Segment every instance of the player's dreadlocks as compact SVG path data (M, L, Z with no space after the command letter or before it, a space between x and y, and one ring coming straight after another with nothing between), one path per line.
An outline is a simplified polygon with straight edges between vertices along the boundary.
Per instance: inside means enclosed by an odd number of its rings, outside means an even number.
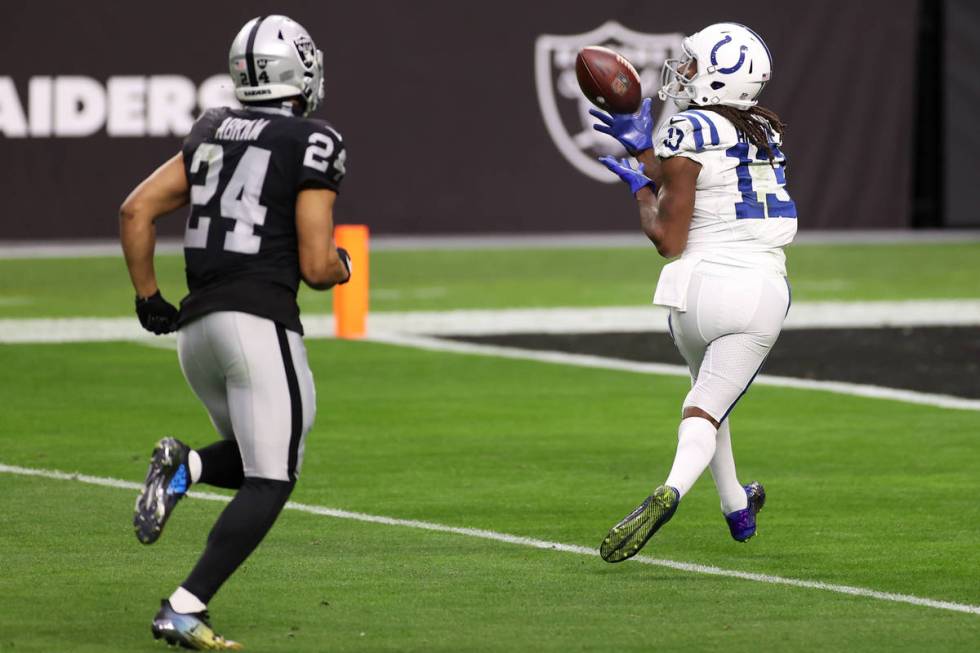
M775 112L757 105L746 110L742 110L722 105L699 106L699 109L710 110L716 112L729 120L737 130L745 134L749 141L767 155L771 164L773 160L773 153L769 144L769 139L766 128L767 126L781 134L785 133L785 125Z

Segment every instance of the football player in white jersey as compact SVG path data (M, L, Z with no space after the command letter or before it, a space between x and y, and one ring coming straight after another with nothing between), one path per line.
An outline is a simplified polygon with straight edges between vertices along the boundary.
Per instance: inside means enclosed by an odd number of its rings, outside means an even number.
M664 483L611 530L600 545L601 558L612 563L632 557L672 517L679 504L706 468L711 469L732 538L743 543L756 533L756 515L765 501L765 491L757 481L743 486L737 479L728 420L734 406L750 385L778 337L791 300L782 248L792 241L796 231L796 207L786 190L786 159L781 149L784 125L774 113L756 104L772 73L770 52L759 35L741 24L718 23L707 27L683 40L683 57L665 62L659 98L676 102L680 110L654 134L649 98L635 115L613 115L592 111L601 122L594 128L615 138L641 163L634 169L628 159L602 158L602 162L628 184L637 201L643 230L664 257L677 258L662 269L653 303L670 308L668 326L675 344L690 368L692 387L684 401L674 462Z

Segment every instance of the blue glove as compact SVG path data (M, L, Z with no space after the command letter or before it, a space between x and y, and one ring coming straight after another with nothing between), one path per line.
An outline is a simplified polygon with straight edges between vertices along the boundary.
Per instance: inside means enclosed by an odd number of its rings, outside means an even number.
M635 156L642 151L652 148L654 121L651 115L652 98L647 98L642 101L639 111L634 114L608 114L596 109L590 109L589 113L602 122L593 126L595 130L613 137L619 141L631 155Z
M620 177L620 179L629 185L631 191L634 195L641 189L649 185L653 191L656 192L655 183L643 174L644 168L644 163L639 163L638 169L634 170L627 159L619 160L611 156L604 156L599 158L599 161L614 173Z

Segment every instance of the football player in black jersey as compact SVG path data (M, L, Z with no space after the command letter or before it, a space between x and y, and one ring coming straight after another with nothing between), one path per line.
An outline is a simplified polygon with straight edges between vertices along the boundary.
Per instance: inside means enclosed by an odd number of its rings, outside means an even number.
M238 490L210 532L205 550L188 577L162 605L151 626L155 637L196 649L238 649L240 645L213 632L205 609L213 595L267 534L290 495L302 463L305 438L315 416L315 392L303 342L296 296L300 280L321 291L351 278L351 259L333 242L333 205L345 171L346 152L340 134L325 122L307 118L323 99L322 56L304 27L281 15L250 20L236 36L229 54L230 70L242 109L223 108L206 111L194 125L181 150L146 179L128 196L121 209L121 240L136 295L136 311L142 325L157 335L176 331L180 364L189 385L205 406L221 440L197 451L171 436L157 442L145 482L135 506L134 526L140 542L155 542L175 506L194 482ZM188 293L177 310L160 295L154 272L155 219L190 203L184 242Z

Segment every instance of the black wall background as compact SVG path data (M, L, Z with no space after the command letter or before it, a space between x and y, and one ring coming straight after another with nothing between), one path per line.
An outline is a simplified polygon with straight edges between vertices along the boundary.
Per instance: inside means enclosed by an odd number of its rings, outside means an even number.
M931 126L932 131L941 135L945 130L945 154L942 167L945 225L955 227L980 226L980 209L976 202L977 185L980 180L980 130L977 126L977 115L980 104L980 4L974 0L949 0L945 3L944 38L944 66L945 90L943 100L944 116L943 131Z
M349 149L349 172L338 207L338 221L369 223L375 233L440 233L635 229L636 223L631 197L617 184L602 184L585 177L563 158L546 132L534 87L534 42L538 35L585 33L611 18L641 33L690 32L720 19L745 23L763 35L774 55L774 74L762 100L786 119L789 188L800 209L800 229L904 227L910 224L917 14L917 0L736 3L708 0L697 3L663 3L640 0L469 3L446 1L275 2L66 2L61 0L8 5L0 40L0 74L13 77L23 99L31 75L86 75L103 80L112 75L185 74L196 81L225 70L228 45L239 27L255 14L286 13L306 26L326 55L327 99L318 115L332 121L344 135ZM130 188L179 148L179 138L108 138L104 132L86 138L0 138L0 239L110 237L116 233L116 209ZM181 218L164 222L162 233L181 234Z

